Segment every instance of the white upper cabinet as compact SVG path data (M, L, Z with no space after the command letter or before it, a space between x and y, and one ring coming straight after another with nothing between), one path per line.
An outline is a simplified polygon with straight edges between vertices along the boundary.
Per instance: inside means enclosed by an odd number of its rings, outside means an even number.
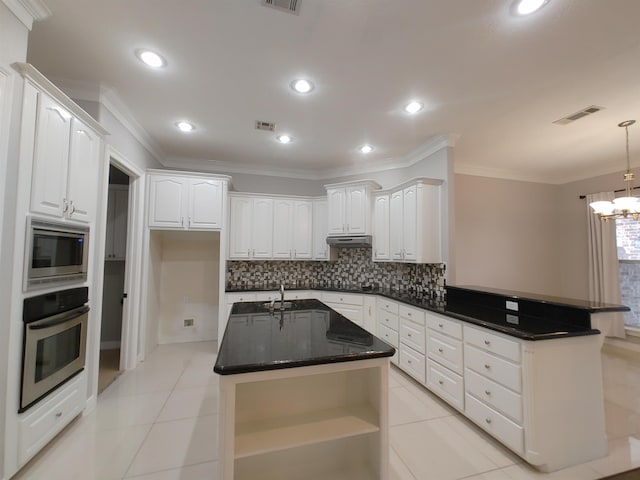
M312 259L313 223L313 203L309 200L297 200L293 202L293 222L292 227L293 249L293 258L298 259Z
M35 84L28 81L25 86L25 93L22 128L26 138L33 135L33 156L30 210L35 213L89 223L95 219L99 191L98 184L102 155L102 137L106 132L102 127L70 100L62 95L59 91L51 95L46 90L49 85L47 80L32 67L28 66L22 73L30 80L36 80Z
M71 125L71 134L69 158L68 183L67 189L69 205L67 211L68 217L86 222L90 222L95 216L97 204L97 196L101 158L100 154L101 138L84 123L75 117Z
M313 200L313 259L320 260L329 260L329 247L326 241L328 234L327 199Z
M237 260L264 259L270 259L273 255L273 224L274 204L273 199L269 198L230 195L229 236L228 258Z
M389 223L390 219L389 212L389 204L390 198L388 193L379 194L377 192L374 196L374 208L373 231L373 255L374 261L390 260L390 232Z
M388 210L383 202L376 202L374 216L376 220L376 228L374 240L375 245L383 244L388 237L390 257L390 261L424 263L442 263L441 240L441 215L440 190L441 180L418 178L410 181L393 189L378 194L376 198L380 198L388 191L389 198ZM388 259L376 255L374 251L374 260L383 261ZM386 232L383 225L388 225Z
M380 185L372 181L359 181L357 182L347 182L339 184L326 185L328 204L328 236L352 235L371 235L372 192L380 188Z
M229 177L175 172L166 173L161 171L149 171L149 227L156 229L221 230L223 225L223 209L228 181Z
M229 259L242 259L255 260L270 259L289 260L313 258L314 204L311 199L296 197L285 197L234 193L230 195Z
M293 216L293 203L290 199L274 199L274 217L273 240L273 259L289 259L293 258L293 240L292 236Z

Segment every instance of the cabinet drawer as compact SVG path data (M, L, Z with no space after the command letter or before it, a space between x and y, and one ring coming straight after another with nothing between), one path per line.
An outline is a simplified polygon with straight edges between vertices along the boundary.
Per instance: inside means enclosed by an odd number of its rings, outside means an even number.
M477 348L469 344L465 344L464 349L465 368L466 367L518 393L521 393L521 367L497 356Z
M400 350L400 367L406 372L412 376L421 383L425 384L425 356L404 345L401 345Z
M398 341L398 333L392 330L384 325L379 324L378 327L379 337L391 345L397 348L399 344Z
M20 465L25 463L42 448L75 417L83 410L85 404L86 380L86 374L82 371L75 379L57 391L50 399L46 400L36 407L34 411L26 414L19 422L19 461Z
M425 312L426 316L427 327L433 330L450 336L460 340L462 339L462 325L457 322L429 312Z
M524 434L524 429L507 418L470 395L466 393L465 398L465 412L468 417L504 444L519 454L523 454Z
M520 394L515 393L493 381L476 373L469 369L465 369L465 385L466 391L490 406L509 417L517 423L521 424L523 419L522 398Z
M399 331L400 341L422 354L425 355L425 327L405 318L401 318Z
M457 373L462 375L463 371L463 349L462 342L439 334L436 332L429 331L427 341L427 351L428 357L434 360Z
M363 295L357 295L340 293L324 292L322 296L323 302L347 304L352 305L356 305L363 306Z
M427 387L452 405L460 410L464 410L464 385L462 376L455 373L450 370L443 367L430 359L427 359L427 370L426 374L427 378Z
M379 308L377 314L378 324L390 328L395 331L398 331L399 323L398 315Z
M516 362L520 362L520 343L518 342L493 333L486 330L465 326L464 328L465 342L506 358Z
M256 293L242 292L238 293L226 293L226 304L230 305L237 302L247 302L256 301Z
M255 301L263 301L280 300L281 296L280 292L278 291L271 291L269 292L261 292L255 293Z
M312 296L312 292L308 290L297 290L295 291L285 291L285 299L295 299L293 300L307 299L316 298Z
M412 320L414 322L419 324L423 326L425 325L425 314L424 310L400 304L399 307L399 316L405 318Z
M398 314L399 310L399 304L390 300L384 299L378 299L378 308L393 314Z

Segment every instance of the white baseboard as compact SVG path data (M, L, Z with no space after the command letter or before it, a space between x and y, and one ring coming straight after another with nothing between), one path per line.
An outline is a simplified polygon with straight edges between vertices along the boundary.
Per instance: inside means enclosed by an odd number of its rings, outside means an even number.
M105 341L100 343L100 350L107 350L120 349L121 347L121 343L120 339L115 341Z
M640 353L640 343L632 341L614 338L607 337L604 342L604 346L605 345L609 347L628 351L636 353Z

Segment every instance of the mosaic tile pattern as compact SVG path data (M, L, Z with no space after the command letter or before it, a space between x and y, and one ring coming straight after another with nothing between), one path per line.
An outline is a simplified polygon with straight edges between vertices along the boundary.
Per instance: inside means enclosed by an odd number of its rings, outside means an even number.
M443 297L445 292L445 264L420 264L372 262L371 248L337 248L337 260L328 262L310 261L227 261L226 289L276 289L282 283L287 288L303 288L326 287L353 289L368 285L377 288L388 288L400 291L422 293L436 297Z

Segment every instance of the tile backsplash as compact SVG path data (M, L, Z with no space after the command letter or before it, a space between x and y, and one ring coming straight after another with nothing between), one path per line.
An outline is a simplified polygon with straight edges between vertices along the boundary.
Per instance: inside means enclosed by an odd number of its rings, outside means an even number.
M421 293L430 293L435 297L443 297L445 292L445 264L419 264L376 262L372 261L370 248L337 248L337 260L328 262L310 261L227 261L226 288L230 290L246 288L251 289L276 289L282 283L287 288L300 288L329 287L351 289L369 286L376 288Z

